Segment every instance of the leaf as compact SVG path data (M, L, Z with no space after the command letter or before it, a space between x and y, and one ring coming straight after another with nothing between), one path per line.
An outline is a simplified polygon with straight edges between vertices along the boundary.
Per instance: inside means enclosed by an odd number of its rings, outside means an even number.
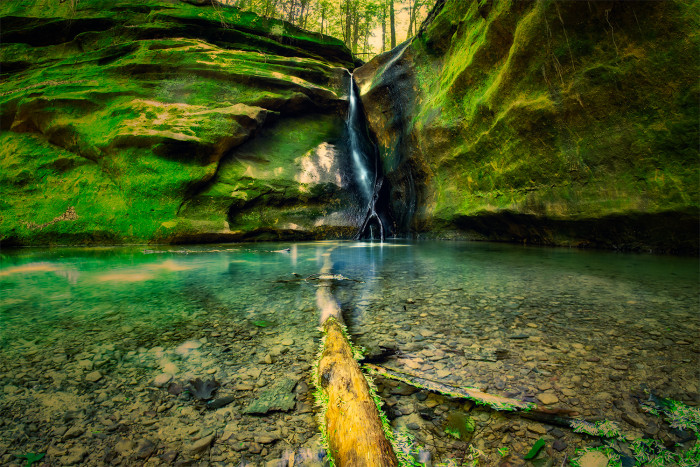
M541 439L538 439L530 450L524 457L525 460L529 460L532 459L537 456L541 449L545 446L546 442L543 438L539 438Z
M188 389L191 394L196 398L200 400L207 400L212 398L214 393L218 388L220 384L214 379L203 381L199 378L195 378L197 379L190 381Z
M18 455L15 457L27 459L25 460L28 462L24 465L27 467L31 467L34 462L37 462L42 459L45 455L45 453L26 453L28 454Z
M257 320L253 321L253 323L255 326L264 328L267 327L274 325L275 323L271 321L268 321L263 319L261 320Z

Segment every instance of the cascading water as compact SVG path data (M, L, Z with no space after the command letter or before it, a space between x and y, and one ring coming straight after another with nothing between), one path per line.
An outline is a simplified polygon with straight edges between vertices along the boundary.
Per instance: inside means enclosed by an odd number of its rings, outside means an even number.
M360 238L369 230L369 237L374 239L374 229L372 225L372 219L376 220L379 228L379 240L384 241L384 225L376 210L376 205L383 181L379 169L378 158L374 147L368 136L364 115L360 106L360 96L352 74L350 74L349 95L349 108L347 122L350 150L354 175L362 201L367 207L364 219L355 237Z

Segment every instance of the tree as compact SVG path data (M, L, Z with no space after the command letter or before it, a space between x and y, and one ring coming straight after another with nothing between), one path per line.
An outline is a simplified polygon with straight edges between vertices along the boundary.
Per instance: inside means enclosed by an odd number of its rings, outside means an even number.
M394 4L394 0L389 0L389 5L390 27L390 40L391 40L390 44L392 49L396 47L396 38L395 19Z

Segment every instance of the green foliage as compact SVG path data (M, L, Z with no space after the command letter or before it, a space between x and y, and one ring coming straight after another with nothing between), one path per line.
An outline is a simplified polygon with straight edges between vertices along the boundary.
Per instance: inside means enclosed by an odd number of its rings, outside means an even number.
M255 326L263 328L273 326L276 324L275 322L262 319L260 320L256 320L252 322Z
M25 454L15 456L26 460L26 462L25 467L31 467L33 463L40 461L45 455L45 453L29 453Z
M470 440L475 430L476 425L474 420L466 414L461 412L452 412L447 416L446 425L444 431L451 436L455 438L466 442Z
M529 460L535 458L546 444L546 443L545 439L541 438L534 443L534 444L530 450L525 454L524 459Z
M700 462L700 408L690 407L681 402L670 399L663 399L650 395L649 400L642 406L647 413L657 416L663 416L672 428L682 429L693 433L697 439L693 445L682 451L675 451L667 449L664 444L655 439L635 438L621 432L618 426L613 422L605 420L600 422L590 423L582 421L576 421L570 424L575 432L606 438L605 445L596 448L588 447L577 451L575 456L571 461L571 465L575 467L579 466L579 460L587 453L595 451L601 452L608 457L610 466L621 466L620 449L618 444L627 445L634 458L635 465L642 466L656 466L660 467L670 465L682 467L696 467Z

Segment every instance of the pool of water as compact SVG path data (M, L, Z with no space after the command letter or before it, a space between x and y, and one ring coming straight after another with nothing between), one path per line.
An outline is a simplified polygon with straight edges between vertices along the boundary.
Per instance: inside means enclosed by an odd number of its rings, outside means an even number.
M382 347L393 349L382 365L455 386L468 386L505 396L540 402L573 411L589 420L612 419L630 433L677 443L672 430L641 412L634 394L643 385L657 395L698 405L699 332L698 259L462 242L318 242L172 247L21 249L0 253L0 458L4 464L19 462L15 455L39 452L53 465L155 465L161 464L241 465L322 465L309 372L320 341L314 277L324 264L322 255L332 247L333 272L351 280L339 280L334 292L343 310L351 338L374 356ZM565 429L498 412L377 378L378 388L393 427L411 434L435 462L464 461L473 446L483 453L480 465L524 464L522 457L539 437L549 442L540 457L558 465L592 440ZM212 400L230 403L213 410L183 390L195 377L219 383ZM475 431L459 440L449 433L452 425L465 417L475 422ZM279 390L290 392L285 404L260 411L260 401Z

